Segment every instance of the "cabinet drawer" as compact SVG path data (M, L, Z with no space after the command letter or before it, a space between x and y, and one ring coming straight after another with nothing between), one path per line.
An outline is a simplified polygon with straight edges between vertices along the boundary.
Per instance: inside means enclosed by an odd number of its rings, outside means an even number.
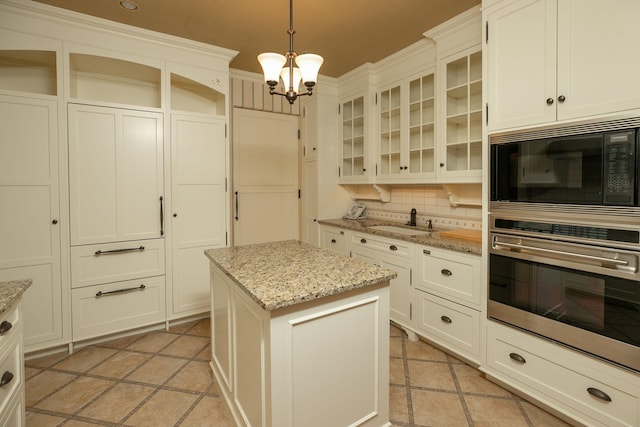
M479 308L481 300L480 295L480 257L472 255L456 253L449 251L427 247L417 246L417 264L418 276L415 284L416 288L434 293L445 298L450 298L457 302L471 304L475 308Z
M346 254L348 253L347 248L347 240L346 231L334 228L322 227L321 230L321 245L323 248L333 250L339 253Z
M479 312L469 308L421 291L415 291L419 304L418 327L428 338L433 337L437 341L444 341L445 346L451 346L465 354L465 356L475 360L480 356L480 316Z
M640 406L640 389L637 385L637 377L633 374L621 370L523 333L500 325L491 324L488 330L487 363L493 369L543 394L553 402L558 402L607 426L637 425ZM597 397L604 392L610 401ZM627 374L630 382L620 381ZM617 371L608 376L607 371ZM589 418L587 424L594 424ZM635 380L636 386L630 386Z
M386 254L390 254L412 259L413 244L399 240L382 238L371 234L353 233L351 239L351 247L362 247L382 252Z
M165 276L155 277L107 284L73 289L72 296L73 340L79 340L121 331L162 321L165 317Z
M4 348L5 343L11 340L14 335L19 334L20 324L20 313L19 306L14 306L11 310L0 315L0 349ZM2 353L1 349L0 353Z
M4 412L10 399L17 393L22 393L23 372L19 334L16 334L0 348L0 381L6 383L0 387L0 414Z
M138 278L163 275L165 270L164 239L159 239L135 241L71 247L71 276L73 288Z

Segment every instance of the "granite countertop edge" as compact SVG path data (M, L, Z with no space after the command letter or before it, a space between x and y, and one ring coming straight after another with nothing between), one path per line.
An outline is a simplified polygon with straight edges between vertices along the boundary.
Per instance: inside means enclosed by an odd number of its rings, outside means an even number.
M365 219L353 220L341 218L334 219L318 220L318 224L328 225L359 232L362 232L383 237L415 243L434 247L479 255L482 255L482 244L466 240L443 237L440 236L439 230L423 235L414 236L397 234L379 230L375 230L367 227L383 225L388 225L414 229L422 231L430 231L425 227L411 227L402 223L392 222L387 220L371 219Z
M17 301L21 298L24 293L32 284L32 279L22 279L24 280L5 281L0 283L0 314L4 313L8 309Z
M398 277L396 272L378 267L359 260L354 260L341 254L294 240L258 244L205 250L205 254L212 262L216 266L258 304L264 310L271 311L375 285Z

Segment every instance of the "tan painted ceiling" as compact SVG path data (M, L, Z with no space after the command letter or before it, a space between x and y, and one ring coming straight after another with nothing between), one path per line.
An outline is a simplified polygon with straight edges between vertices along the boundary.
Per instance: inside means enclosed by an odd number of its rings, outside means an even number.
M297 53L312 52L322 55L326 59L319 73L326 76L337 77L367 62L373 63L421 39L423 32L480 3L480 0L294 0L294 49ZM119 6L119 0L35 0L54 6L134 26L195 40L238 51L238 55L231 63L231 68L262 73L255 56L268 51L282 53L288 51L289 0L135 0L140 7L139 11L129 12Z

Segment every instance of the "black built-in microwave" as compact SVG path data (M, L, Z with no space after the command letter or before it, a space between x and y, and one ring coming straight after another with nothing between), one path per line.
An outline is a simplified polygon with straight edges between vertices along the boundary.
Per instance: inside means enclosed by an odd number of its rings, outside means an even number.
M529 135L521 139L493 142L490 149L491 161L491 190L490 194L492 202L513 202L567 204L604 206L639 206L638 187L638 163L637 159L640 128L635 127L626 129L606 130L577 134L543 137Z

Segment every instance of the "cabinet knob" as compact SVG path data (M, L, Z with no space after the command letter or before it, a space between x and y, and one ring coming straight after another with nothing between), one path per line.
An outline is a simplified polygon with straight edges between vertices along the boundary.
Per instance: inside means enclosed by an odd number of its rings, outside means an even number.
M444 167L445 164L441 162L439 165L440 167Z
M8 384L13 380L14 376L10 371L5 371L1 378L0 379L0 387L2 387Z
M399 249L394 245L390 245L389 248L392 251L396 251Z
M548 105L552 105L554 102L553 98L550 97L546 99L546 102Z
M59 222L58 221L57 219L53 219L52 222L53 225L55 225Z
M360 242L364 244L368 243L366 242L368 241L364 238L361 238Z
M11 322L5 320L0 323L0 335L2 335L10 330L12 327L13 326Z
M447 324L451 324L452 322L451 318L450 318L447 316L443 315L442 317L441 315L441 320L442 322Z
M566 99L567 98L563 95L561 95L558 97L558 101L561 103L565 101Z
M516 353L510 353L509 355L510 359L511 359L516 362L519 363L523 364L526 363L526 359L520 355Z
M178 216L178 214L177 213L173 213L173 216L174 218Z
M336 239L331 239L331 243L335 243L333 244L337 243Z
M611 402L612 400L610 396L606 393L596 388L590 387L588 389L587 387L587 392L594 397L600 400L607 402Z

